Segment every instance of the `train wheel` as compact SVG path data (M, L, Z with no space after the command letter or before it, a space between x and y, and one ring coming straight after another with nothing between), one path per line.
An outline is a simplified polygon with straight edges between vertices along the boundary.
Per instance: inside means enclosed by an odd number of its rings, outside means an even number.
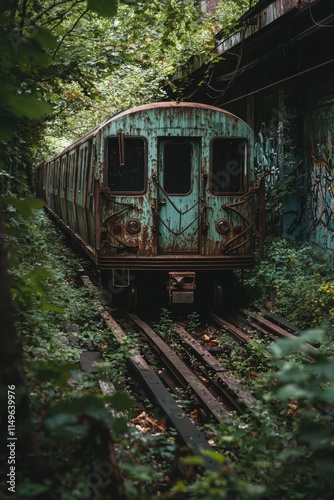
M220 313L228 311L231 309L233 301L233 282L231 273L227 271L217 276L202 276L198 284L198 289L199 291L197 305L205 312L213 312Z
M224 300L224 287L223 283L221 279L215 279L213 285L212 297L213 297L212 301L211 312L216 312L218 313L222 311Z
M125 292L124 303L124 307L129 313L133 313L137 312L138 302L138 286L136 281L133 281Z

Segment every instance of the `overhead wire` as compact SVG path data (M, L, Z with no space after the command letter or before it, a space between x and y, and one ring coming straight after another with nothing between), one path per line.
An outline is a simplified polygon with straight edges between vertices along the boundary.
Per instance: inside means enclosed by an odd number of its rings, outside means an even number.
M313 14L311 8L311 4L309 4L309 11L312 22L317 26L325 28L334 28L334 25L329 25L321 24L316 21L315 20L313 16Z

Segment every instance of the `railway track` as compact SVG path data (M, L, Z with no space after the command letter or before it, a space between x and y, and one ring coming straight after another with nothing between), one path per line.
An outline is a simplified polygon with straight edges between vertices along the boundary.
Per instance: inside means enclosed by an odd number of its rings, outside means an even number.
M287 321L274 314L268 313L263 316L259 314L240 309L232 317L221 317L213 313L209 315L209 319L217 326L226 329L238 342L249 343L256 333L272 340L279 338L294 338L302 331ZM306 344L305 349L305 353L312 358L317 354L317 349L310 344Z
M177 322L173 324L173 332L187 348L187 353L191 353L196 361L191 363L185 361L160 337L148 323L134 314L124 312L123 317L126 322L131 322L133 328L138 331L149 347L151 356L145 356L133 351L129 353L127 361L136 379L141 381L150 397L162 410L171 424L192 453L203 457L205 466L209 470L217 470L218 465L214 461L202 454L202 451L213 449L205 435L191 417L191 410L196 409L200 416L201 424L206 421L212 421L223 425L234 411L241 412L248 410L254 412L258 403L245 387L222 365L188 332L182 324ZM121 326L122 321L117 320L104 308L100 302L95 300L94 305L119 344L122 345L126 340L125 328ZM191 407L188 412L177 403L178 394L173 396L172 391L180 387L191 393ZM95 287L87 274L81 273L81 279L84 285L90 288ZM152 353L159 364L158 369L151 366L151 359Z
M142 339L142 355L131 351L127 360L134 376L154 404L159 407L191 453L202 457L206 470L219 471L219 465L204 453L213 449L209 438L201 429L202 424L209 421L222 425L230 421L233 412L243 413L245 411L251 412L257 419L261 404L235 376L213 355L200 338L195 338L186 328L184 323L175 320L171 326L174 339L180 348L175 351L154 330L151 325L136 315L122 311L123 319L116 319L96 300L95 307L120 345L126 341L128 328L139 333ZM273 340L279 337L293 338L301 332L298 328L278 316L268 313L263 316L243 310L238 310L233 316L223 317L213 313L207 316L210 323L230 334L237 342L245 344L260 336ZM189 394L189 408L178 403L180 387ZM317 348L306 344L305 353L311 360L317 354ZM333 416L334 410L330 405L320 405L319 410ZM81 279L85 286L92 288L93 284L87 275L81 273ZM111 381L100 382L101 389L110 391ZM269 357L271 352L265 350ZM90 362L94 362L94 356Z
M212 435L203 431L203 423L208 422L219 425L230 424L232 415L246 411L258 419L262 402L256 400L243 383L230 373L223 361L219 361L212 353L219 353L219 348L210 353L210 348L206 345L202 334L196 338L187 329L184 322L175 321L170 325L173 335L173 350L157 332L156 328L134 314L118 310L121 317L111 315L100 302L95 301L95 307L120 345L127 341L127 328L140 334L142 349L141 354L132 350L128 356L127 362L139 386L149 397L155 408L159 407L166 420L176 431L180 439L191 453L202 458L205 469L214 472L220 472L220 465L211 457L210 452L215 450ZM278 316L268 313L263 316L243 310L238 310L233 316L223 317L212 313L207 317L210 323L230 334L238 343L249 343L260 335L265 336L270 340L280 337L293 338L301 332L293 325ZM320 405L317 410L333 417L334 411L330 405ZM112 381L99 381L102 392L113 390ZM317 350L314 346L308 345L305 354L310 358L316 356ZM81 279L85 286L92 288L93 284L87 275L82 274ZM190 396L185 403L180 403L180 387Z

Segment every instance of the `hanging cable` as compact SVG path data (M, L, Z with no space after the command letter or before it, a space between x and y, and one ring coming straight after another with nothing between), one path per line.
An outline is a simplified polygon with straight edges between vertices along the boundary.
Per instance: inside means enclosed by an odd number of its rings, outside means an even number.
M311 4L309 4L309 10L310 16L312 20L313 23L317 26L325 28L334 28L334 25L327 25L321 24L315 21L314 17L313 16L311 8Z

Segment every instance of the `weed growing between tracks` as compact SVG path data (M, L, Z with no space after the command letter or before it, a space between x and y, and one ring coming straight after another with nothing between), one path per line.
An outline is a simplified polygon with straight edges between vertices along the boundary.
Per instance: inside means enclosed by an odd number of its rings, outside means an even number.
M320 350L312 362L304 355L307 343L326 339L324 331L312 330L304 333L297 339L282 339L271 344L270 348L274 359L268 363L268 370L252 385L261 401L254 415L247 414L241 415L233 414L222 427L205 424L205 429L210 432L216 445L217 454L215 458L222 465L220 474L208 473L190 484L179 482L173 490L177 499L187 494L196 499L275 499L288 498L292 500L315 498L325 500L332 498L334 480L331 472L334 458L334 419L322 411L325 406L334 402L334 361Z
M314 498L323 500L331 498L334 484L331 472L334 456L334 419L324 411L329 403L332 414L334 399L334 361L329 356L334 348L331 339L323 329L305 331L299 337L279 340L271 344L259 336L243 347L222 331L219 344L223 351L219 356L221 363L251 389L260 402L255 414L233 415L222 425L205 424L204 429L211 436L217 450L211 457L221 465L219 474L207 473L188 483L180 480L173 489L174 498L183 498L185 494L197 499L275 499L288 498L292 500ZM168 311L163 311L159 328L164 333L167 329L169 338L176 342ZM318 345L318 350L313 361L306 357L308 343ZM197 321L192 333L199 338L202 334ZM199 464L201 459L189 457L188 464ZM183 352L182 344L179 340L178 351ZM269 358L267 350L271 351L273 357ZM189 325L193 324L190 317Z

